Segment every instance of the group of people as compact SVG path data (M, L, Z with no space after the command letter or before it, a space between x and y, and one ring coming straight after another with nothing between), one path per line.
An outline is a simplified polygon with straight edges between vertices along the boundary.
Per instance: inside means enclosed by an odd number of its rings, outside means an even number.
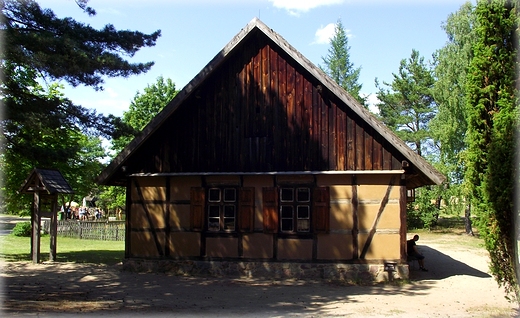
M104 214L102 209L96 208L90 209L86 207L72 207L68 208L65 214L66 219L88 220L90 219L91 215L93 215L96 220L98 220L102 218L103 214Z

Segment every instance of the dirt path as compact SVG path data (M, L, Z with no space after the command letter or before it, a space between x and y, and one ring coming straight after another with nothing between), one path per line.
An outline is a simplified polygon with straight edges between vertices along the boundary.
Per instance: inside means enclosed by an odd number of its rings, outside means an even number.
M172 276L160 274L121 272L119 267L89 264L60 263L35 265L23 262L11 263L2 262L2 308L4 317L36 316L40 317L85 316L173 316L177 317L204 316L237 317L283 317L288 316L321 317L491 317L516 317L518 313L516 307L505 299L503 292L487 272L486 252L480 248L450 243L454 236L446 235L437 235L430 238L420 238L420 247L427 257L429 272L411 271L412 283L403 285L351 286L322 282L247 280Z

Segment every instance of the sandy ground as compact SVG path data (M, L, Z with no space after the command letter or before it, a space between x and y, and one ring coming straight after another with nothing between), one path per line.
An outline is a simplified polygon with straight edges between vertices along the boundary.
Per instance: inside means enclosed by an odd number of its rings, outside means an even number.
M320 281L295 281L251 280L171 276L164 274L122 272L119 265L110 266L91 264L60 263L34 264L25 262L7 263L0 261L2 282L1 307L3 317L24 317L28 316L47 317L98 316L197 317L201 316L234 317L341 317L517 317L519 312L516 306L505 299L505 294L487 272L487 254L483 249L448 243L454 236L440 235L420 240L420 248L426 256L429 273L411 269L411 283L368 286L352 286Z

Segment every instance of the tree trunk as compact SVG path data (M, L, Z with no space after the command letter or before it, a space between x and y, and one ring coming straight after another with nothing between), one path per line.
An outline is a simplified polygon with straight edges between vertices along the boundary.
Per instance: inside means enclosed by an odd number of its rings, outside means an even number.
M466 234L473 236L474 236L473 229L472 231L471 213L471 205L472 204L468 203L465 210L465 228Z

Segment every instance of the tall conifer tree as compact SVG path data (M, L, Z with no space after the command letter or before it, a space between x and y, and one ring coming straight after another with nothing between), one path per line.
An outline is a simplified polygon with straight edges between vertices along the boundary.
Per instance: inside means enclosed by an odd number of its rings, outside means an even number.
M490 254L490 269L499 284L518 300L519 291L514 268L515 261L514 214L514 189L518 182L514 177L514 145L515 130L518 126L518 93L515 87L516 73L516 46L518 42L518 7L512 1L496 0L486 1L482 0L477 3L476 12L478 22L476 43L467 81L467 108L469 123L467 136L468 148L466 155L467 172L464 179L473 196L473 204L478 212L480 233L484 239L486 248Z
M361 67L355 68L353 63L350 60L350 47L348 43L348 38L346 33L340 18L335 25L335 31L334 35L330 40L330 46L327 57L321 57L325 66L320 68L326 73L337 83L366 108L366 98L360 96L360 92L362 88L362 84L358 83Z
M105 77L126 77L148 71L154 62L134 63L127 60L142 48L154 46L160 34L160 30L149 34L128 30L118 31L111 23L99 30L70 18L58 18L51 9L43 9L35 0L0 0L0 37L2 41L2 51L0 57L0 72L4 77L0 85L0 102L4 111L1 119L0 152L0 170L15 169L19 171L6 171L6 189L2 188L2 194L14 204L22 202L16 195L17 188L33 167L73 167L68 161L75 160L83 147L79 135L114 137L131 132L118 117L101 115L90 109L75 104L60 93L54 83L47 87L41 84L62 80L73 86L83 85L102 90ZM74 0L87 15L95 15L95 10L87 6L89 0ZM11 213L19 212L8 208ZM14 196L6 196L6 191Z

